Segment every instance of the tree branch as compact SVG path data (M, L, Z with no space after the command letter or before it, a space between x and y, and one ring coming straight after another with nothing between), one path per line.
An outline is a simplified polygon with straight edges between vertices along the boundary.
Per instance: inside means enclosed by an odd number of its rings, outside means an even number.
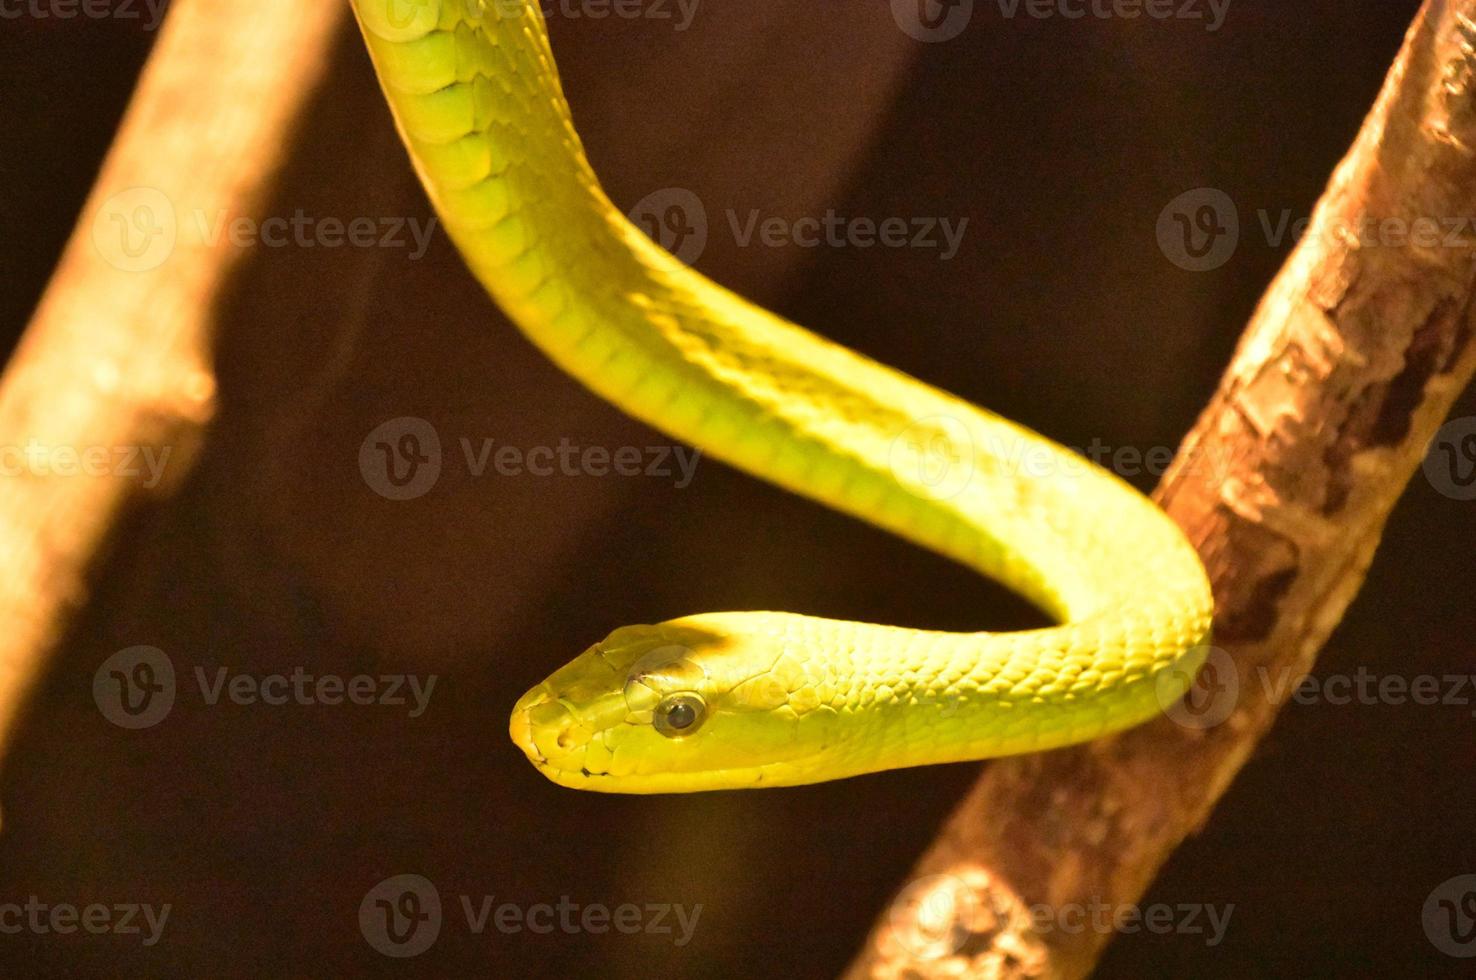
M1302 677L1359 589L1390 511L1476 365L1472 312L1474 244L1464 226L1452 241L1454 222L1476 211L1476 0L1427 0L1351 153L1337 170L1306 235L1262 301L1213 400L1185 441L1157 496L1200 549L1217 593L1216 652L1187 705L1170 706L1164 718L1115 738L1056 752L1001 760L989 766L915 869L915 880L876 924L849 977L1079 977L1089 972L1113 933L1105 927L1074 932L1040 927L1034 915L1067 905L1131 909L1175 847L1200 826L1269 727L1278 709L1261 677Z
M117 137L47 291L0 383L0 448L6 455L0 493L0 749L5 743L27 691L83 598L87 573L127 501L178 486L211 412L215 385L208 358L216 296L246 252L232 244L228 234L210 235L211 223L253 214L283 157L285 133L313 87L344 9L337 0L182 0L174 4Z

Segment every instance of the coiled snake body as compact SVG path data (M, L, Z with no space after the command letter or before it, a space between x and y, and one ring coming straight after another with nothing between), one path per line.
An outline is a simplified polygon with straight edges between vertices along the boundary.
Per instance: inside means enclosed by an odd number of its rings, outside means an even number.
M711 282L658 247L610 203L588 164L564 99L536 0L352 0L393 115L431 200L474 274L526 335L562 368L626 412L739 468L941 553L1007 585L1048 611L1061 625L1020 632L951 634L774 612L711 613L614 631L517 701L510 735L542 774L566 787L611 792L671 792L808 783L897 767L986 758L1077 743L1142 722L1181 697L1203 659L1213 605L1202 564L1176 525L1133 488L1033 432L807 332Z

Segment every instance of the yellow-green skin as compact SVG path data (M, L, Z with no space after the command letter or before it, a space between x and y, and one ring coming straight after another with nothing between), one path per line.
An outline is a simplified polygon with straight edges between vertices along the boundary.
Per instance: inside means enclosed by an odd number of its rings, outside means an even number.
M595 791L647 793L793 785L900 767L986 758L1082 742L1147 720L1179 699L1201 664L1213 608L1200 559L1174 523L1134 489L1035 433L809 333L709 281L652 243L608 200L586 160L564 100L538 5L526 0L353 0L372 58L417 172L470 269L527 336L570 374L626 412L737 467L948 556L1016 589L1063 625L1025 632L949 634L772 612L711 613L614 631L519 700L511 717L511 737L545 776L564 786ZM663 734L652 721L661 698L681 690L701 696L707 712L685 738Z

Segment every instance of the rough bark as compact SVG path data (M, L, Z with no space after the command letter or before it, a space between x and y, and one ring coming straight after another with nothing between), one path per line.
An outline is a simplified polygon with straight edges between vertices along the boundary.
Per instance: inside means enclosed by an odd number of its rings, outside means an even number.
M280 163L287 129L311 91L344 5L334 0L181 0L174 4L110 153L52 280L0 384L0 449L4 454L0 493L0 729L2 749L28 689L85 596L88 572L127 502L178 486L211 413L216 383L209 360L215 296L245 254L215 222L253 216Z
M1272 722L1279 704L1261 679L1304 676L1363 581L1388 515L1476 365L1472 336L1473 240L1463 221L1476 211L1476 1L1429 2L1415 21L1376 105L1317 208L1311 227L1260 305L1213 400L1185 442L1157 497L1197 544L1213 581L1217 600L1216 651L1187 705L1173 706L1156 722L1109 740L1052 753L1002 760L988 767L916 868L913 881L881 917L849 973L850 977L1076 977L1088 974L1113 933L1108 926L1069 931L1049 927L1062 908L1106 909L1102 919L1131 910L1175 847L1202 824Z

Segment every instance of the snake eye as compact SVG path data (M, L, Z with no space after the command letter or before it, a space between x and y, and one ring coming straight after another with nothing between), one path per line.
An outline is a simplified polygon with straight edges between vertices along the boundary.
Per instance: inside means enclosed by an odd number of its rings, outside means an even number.
M656 729L663 735L673 738L680 738L691 734L702 724L706 713L706 704L699 695L692 693L681 693L668 696L661 701L653 712L653 722Z

